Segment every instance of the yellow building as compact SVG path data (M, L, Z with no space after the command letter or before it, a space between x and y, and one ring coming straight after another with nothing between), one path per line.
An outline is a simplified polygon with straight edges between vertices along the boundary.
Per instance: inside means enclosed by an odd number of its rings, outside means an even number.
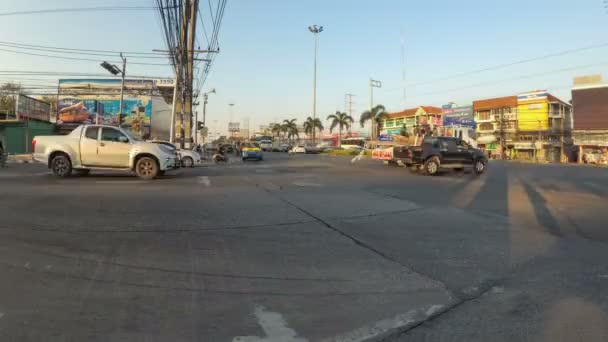
M534 92L526 93L518 95L518 131L543 131L549 129L549 94L545 91L536 91Z

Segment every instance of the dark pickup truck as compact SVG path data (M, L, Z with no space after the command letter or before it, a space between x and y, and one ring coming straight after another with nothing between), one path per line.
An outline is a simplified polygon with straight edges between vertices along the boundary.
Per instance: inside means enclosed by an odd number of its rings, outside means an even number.
M412 146L394 147L393 152L393 160L408 167L414 172L422 171L427 174L432 175L437 174L440 170L453 169L472 169L475 173L480 174L484 172L486 168L488 160L485 154L479 150L472 147L461 139L450 137L425 137L421 146Z

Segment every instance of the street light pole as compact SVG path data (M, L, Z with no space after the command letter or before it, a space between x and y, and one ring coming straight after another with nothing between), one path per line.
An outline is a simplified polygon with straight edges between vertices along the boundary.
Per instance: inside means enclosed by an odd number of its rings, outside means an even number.
M317 100L316 96L317 80L317 64L318 42L318 34L323 31L323 26L312 25L308 27L309 31L313 33L315 42L314 57L314 70L313 93L313 120L316 119L316 114ZM315 132L317 128L313 127L312 136L312 141L315 145Z
M369 81L370 89L370 114L372 115L371 120L371 140L375 139L375 123L376 125L375 119L376 119L373 112L373 88L375 87L380 89L382 85L381 81L373 80L371 77Z
M118 123L118 127L121 127L123 115L123 110L124 92L125 82L126 68L126 64L127 60L125 56L124 58L122 53L120 53L120 57L121 57L123 63L122 72L121 71L122 77L121 84L120 103L119 118Z

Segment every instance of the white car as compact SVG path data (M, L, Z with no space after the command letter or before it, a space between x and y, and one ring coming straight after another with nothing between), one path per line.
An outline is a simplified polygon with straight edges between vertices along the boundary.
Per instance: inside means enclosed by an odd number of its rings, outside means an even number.
M261 150L265 152L271 152L273 148L272 141L268 140L263 140L259 142L259 143Z
M152 140L152 142L166 146L175 150L178 156L181 166L187 168L191 168L197 165L201 164L202 160L201 155L197 152L190 150L182 150L178 149L175 145L167 141L159 140Z
M306 147L303 145L295 145L289 152L290 154L301 153L306 153Z
M149 142L144 142L127 131L117 127L101 125L81 125L66 136L35 136L32 142L35 160L48 166L57 177L69 177L73 171L84 176L91 170L104 170L111 169L135 172L140 178L151 179L163 175L165 171L177 168L179 163L175 150L168 147Z

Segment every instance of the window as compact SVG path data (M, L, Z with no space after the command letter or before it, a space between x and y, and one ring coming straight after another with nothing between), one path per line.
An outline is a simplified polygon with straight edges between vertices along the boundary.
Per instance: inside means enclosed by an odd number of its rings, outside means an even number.
M88 139L97 140L98 138L98 132L99 128L97 127L89 127L86 129L85 136Z
M102 141L121 142L128 141L127 137L119 131L115 129L111 128L106 128L105 126L102 130L102 134L101 139Z
M458 140L457 145L458 148L463 149L469 149L470 147L466 142L462 140Z
M448 150L448 151L452 152L457 150L456 140L454 139L446 139L441 142L444 144L443 148L447 148Z
M404 119L402 118L400 119L396 119L395 124L397 126L403 126L404 122Z
M490 131L494 129L493 124L491 123L484 123L479 125L479 131Z
M478 112L478 120L489 120L491 119L490 115L490 111L484 111L482 112Z
M388 120L386 120L386 127L393 127L394 125L394 120L392 119Z

